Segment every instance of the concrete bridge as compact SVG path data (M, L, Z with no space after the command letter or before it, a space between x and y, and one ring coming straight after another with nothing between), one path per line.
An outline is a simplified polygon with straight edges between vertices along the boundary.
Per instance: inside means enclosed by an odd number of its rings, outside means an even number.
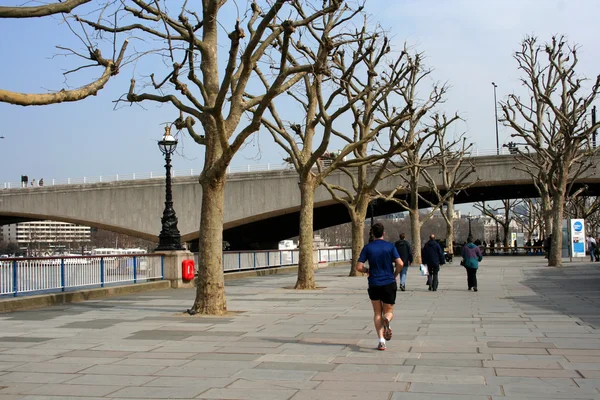
M68 222L115 231L154 241L161 229L160 220L164 206L164 179L144 179L132 181L10 189L0 190L0 224L32 220L52 220ZM298 235L300 198L297 173L291 169L265 172L229 174L226 186L224 216L224 239L230 242L233 249L264 248L273 248L278 241ZM469 189L458 194L456 204L513 198L538 197L531 179L526 173L514 169L518 164L514 155L472 157L477 170L470 179L477 182ZM200 217L201 189L195 176L173 178L173 197L183 241L197 240ZM349 221L348 211L343 206L333 201L325 188L319 188L315 196L314 229L320 229ZM597 163L578 181L579 185L587 185L589 195L600 195L600 174L596 167ZM375 216L402 211L395 203L378 203L375 209ZM346 187L352 187L346 174L336 172L328 178L329 182ZM402 182L399 177L383 180L378 188L383 192L389 192Z

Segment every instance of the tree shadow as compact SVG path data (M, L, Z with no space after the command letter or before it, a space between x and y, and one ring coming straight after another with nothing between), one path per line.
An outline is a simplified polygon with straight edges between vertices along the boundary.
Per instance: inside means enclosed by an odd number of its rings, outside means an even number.
M526 305L523 309L530 315L545 315L562 314L577 318L596 329L600 327L600 263L598 268L594 265L576 266L569 265L561 268L544 268L532 270L525 270L526 280L519 282L537 293L533 296L513 296L509 298L521 304Z

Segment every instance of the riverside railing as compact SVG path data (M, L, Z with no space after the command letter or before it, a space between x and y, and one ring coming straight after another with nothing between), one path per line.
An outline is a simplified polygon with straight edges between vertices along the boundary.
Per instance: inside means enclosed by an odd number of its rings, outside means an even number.
M109 285L127 284L164 279L164 256L158 254L82 256L27 258L0 258L0 296L14 296L50 292L74 290L89 287L103 287ZM223 269L225 273L246 270L272 268L297 265L299 258L299 250L275 250L248 252L223 252ZM313 263L349 261L352 256L350 248L323 248L313 250ZM198 253L195 253L195 265L198 266Z
M225 273L230 272L259 269L273 268L296 265L298 264L299 256L299 249L293 249L291 250L272 250L249 252L223 252L223 269ZM313 262L317 263L346 261L350 261L352 256L351 248L323 248L313 250ZM196 267L198 264L198 253L194 253L194 257Z
M163 279L164 275L164 255L155 254L141 254L137 255L124 255L64 257L26 258L6 258L0 259L0 296L38 293L39 292L64 291L88 287L99 287L127 283L135 283Z

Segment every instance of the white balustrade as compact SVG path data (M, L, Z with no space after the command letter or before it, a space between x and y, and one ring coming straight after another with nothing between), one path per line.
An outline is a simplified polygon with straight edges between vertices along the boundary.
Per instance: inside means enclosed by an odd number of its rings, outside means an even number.
M125 175L105 176L94 178L85 177L77 179L68 178L64 181L53 179L50 181L52 186L67 184L78 183L89 184L99 182L121 181L143 179L147 177L151 179L165 177L164 173L157 173L150 172L145 174L134 173ZM228 166L226 170L226 174L281 170L289 170L289 164L283 164L280 166L269 163L267 164L255 164L243 166ZM477 148L470 149L470 154L475 157L496 155L498 153L501 155L508 155L511 153L505 148L501 147L500 149L493 149L481 150ZM188 175L188 171L178 171L172 170L172 177ZM13 187L20 187L19 183L4 182L4 188L9 189ZM194 176L195 173L194 169L189 169L189 176Z
M251 252L224 252L222 258L223 272L229 272L280 267L286 266L297 265L299 258L299 250L294 249L292 250L274 250ZM350 261L352 257L352 252L351 248L335 248L331 249L317 249L313 250L313 259L314 263L325 262ZM194 253L194 259L197 266L198 263L198 253Z

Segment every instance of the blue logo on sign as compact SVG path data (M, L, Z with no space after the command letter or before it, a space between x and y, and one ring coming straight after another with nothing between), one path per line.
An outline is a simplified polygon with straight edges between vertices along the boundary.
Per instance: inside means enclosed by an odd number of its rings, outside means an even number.
M577 221L575 223L574 221L573 227L575 232L581 232L583 228L583 224L581 222Z

